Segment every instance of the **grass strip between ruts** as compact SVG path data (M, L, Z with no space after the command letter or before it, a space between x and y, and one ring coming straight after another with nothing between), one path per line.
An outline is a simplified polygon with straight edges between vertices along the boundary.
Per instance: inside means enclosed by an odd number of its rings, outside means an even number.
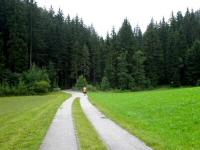
M78 97L73 103L72 110L73 114L73 118L75 126L75 131L76 129L77 136L79 143L80 149L83 150L105 150L107 149L105 145L101 139L99 137L96 132L94 128L85 115L80 105L80 100Z

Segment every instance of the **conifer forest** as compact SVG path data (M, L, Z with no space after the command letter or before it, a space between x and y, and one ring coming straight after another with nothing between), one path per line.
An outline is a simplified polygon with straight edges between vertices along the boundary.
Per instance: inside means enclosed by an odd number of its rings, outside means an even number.
M44 70L48 73L50 82L62 88L71 88L75 84L77 79L80 75L84 76L89 84L96 86L100 85L102 81L108 81L111 89L131 90L142 89L166 85L175 87L180 86L192 86L200 84L200 11L195 11L188 9L183 12L171 13L171 18L162 18L157 22L152 19L143 34L139 26L132 27L129 20L125 18L119 30L114 28L109 32L105 38L98 35L93 26L87 26L79 16L72 18L63 14L62 10L55 12L52 8L48 10L44 8L40 8L34 0L0 0L0 84L6 84L14 86L19 84L22 75L34 66Z

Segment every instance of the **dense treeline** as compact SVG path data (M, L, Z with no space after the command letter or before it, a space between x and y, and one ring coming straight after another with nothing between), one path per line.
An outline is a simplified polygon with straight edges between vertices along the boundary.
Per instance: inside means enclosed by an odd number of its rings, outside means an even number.
M148 26L146 31L143 35L138 25L133 29L126 18L118 32L113 28L112 32L104 39L98 35L92 26L87 27L79 17L71 18L67 15L66 19L60 9L56 14L53 9L48 10L39 8L33 0L0 0L0 82L12 85L18 84L21 74L25 71L29 70L34 64L47 70L52 86L70 87L74 85L77 78L81 75L85 76L88 82L95 85L101 85L105 87L124 89L140 89L153 86L164 85L180 86L181 85L196 85L200 77L200 11L195 12L188 10L184 15L180 12L172 15L169 21L165 21L164 17L158 24L152 20Z

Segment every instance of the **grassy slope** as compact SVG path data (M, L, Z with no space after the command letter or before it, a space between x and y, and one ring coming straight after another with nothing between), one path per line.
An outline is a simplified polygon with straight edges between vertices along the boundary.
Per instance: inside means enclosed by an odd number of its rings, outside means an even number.
M80 105L80 99L79 101L78 99L74 101L72 109L73 113L73 115L75 126L79 140L81 150L106 150L106 148L105 146L98 136L95 130L86 117L83 112Z
M34 96L12 97L4 97L0 98L0 149L3 150L19 149L21 150L25 149L30 150L34 150L38 149L52 120L58 108L64 100L70 96L66 94L61 92L53 93L48 95L40 96Z
M200 87L196 88L188 88L169 90L160 90L143 92L121 93L90 93L89 95L92 102L94 104L103 112L108 116L125 128L143 140L149 145L158 150L173 150L175 149L180 150L193 149L197 150L200 146Z

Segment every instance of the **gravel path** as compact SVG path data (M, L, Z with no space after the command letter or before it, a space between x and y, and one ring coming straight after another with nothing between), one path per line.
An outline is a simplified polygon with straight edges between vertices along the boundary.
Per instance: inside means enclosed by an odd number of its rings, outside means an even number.
M76 139L75 132L73 125L72 113L71 109L72 105L73 102L76 97L80 97L81 106L85 114L96 130L99 135L105 143L110 150L152 150L151 148L147 146L141 141L139 139L132 135L124 129L122 128L112 121L104 116L100 111L89 102L88 98L81 93L79 92L67 91L67 93L71 93L72 97L65 101L58 110L52 123L50 126L48 131L42 144L40 148L40 150L78 150L78 144Z
M78 148L73 125L72 115L71 108L73 100L76 98L76 94L72 93L72 97L65 101L58 110L52 123L49 128L44 140L40 148L42 150L77 150Z
M144 144L146 143L144 143L134 136L129 133L124 129L119 126L115 123L109 119L107 118L90 103L87 97L88 96L81 96L81 106L84 112L100 136L107 145L110 150L150 150L152 149Z

